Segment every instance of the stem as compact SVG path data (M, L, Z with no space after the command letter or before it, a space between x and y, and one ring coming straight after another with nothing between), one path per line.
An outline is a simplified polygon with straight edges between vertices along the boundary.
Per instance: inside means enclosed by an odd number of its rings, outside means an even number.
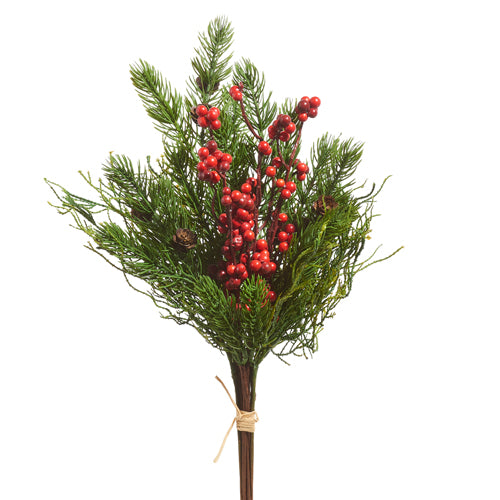
M257 368L249 363L245 365L239 365L230 361L232 375L235 387L236 403L239 409L243 411L254 411L256 395L255 386L256 382ZM253 500L253 472L254 450L254 433L251 433L238 431L239 468L240 472L240 500Z

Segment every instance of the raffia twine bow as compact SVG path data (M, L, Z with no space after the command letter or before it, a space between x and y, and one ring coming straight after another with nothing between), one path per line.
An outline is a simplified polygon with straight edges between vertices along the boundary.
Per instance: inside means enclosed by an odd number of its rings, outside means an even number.
M219 381L228 395L232 403L236 410L236 415L231 424L225 436L221 446L219 452L213 462L216 463L220 457L225 446L228 437L235 423L238 431L255 433L255 423L259 421L256 411L249 412L240 410L223 382L218 376L214 377Z

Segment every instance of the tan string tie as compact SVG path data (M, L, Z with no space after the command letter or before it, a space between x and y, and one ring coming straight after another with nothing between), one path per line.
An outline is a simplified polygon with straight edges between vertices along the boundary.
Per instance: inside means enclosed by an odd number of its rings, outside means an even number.
M239 409L225 385L217 375L215 378L220 382L228 395L232 403L236 410L236 415L231 424L225 436L219 452L214 460L215 464L217 462L221 455L228 437L235 423L238 431L255 433L255 423L259 421L256 411L247 412Z

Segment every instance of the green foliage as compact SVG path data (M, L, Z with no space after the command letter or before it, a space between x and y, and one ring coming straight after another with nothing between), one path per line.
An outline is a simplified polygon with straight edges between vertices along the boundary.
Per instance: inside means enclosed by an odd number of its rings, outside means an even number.
M197 177L198 149L210 139L210 134L196 125L191 113L191 107L201 103L220 107L222 128L212 133L221 150L232 154L233 162L227 176L227 185L236 187L269 164L257 154L255 133L263 137L278 112L293 115L296 103L289 100L279 105L271 100L271 93L266 91L264 77L247 58L231 67L228 52L234 33L226 18L218 18L211 22L192 61L195 76L189 79L188 97L182 97L153 66L143 61L131 66L131 77L146 110L163 137L163 154L153 166L148 156L144 164L135 166L127 156L111 154L103 169L103 178L94 181L89 174L80 174L95 193L95 201L75 195L57 184L47 181L57 197L59 213L72 215L75 226L89 237L87 247L123 273L129 285L152 298L164 317L192 326L214 347L226 353L233 363L258 365L271 351L280 357L312 353L317 347L317 337L327 319L334 315L335 306L351 292L354 275L378 260L360 258L369 232L375 198L380 190L358 195L361 186L356 186L353 176L361 160L362 145L325 134L313 146L308 164L313 172L284 206L297 230L288 252L275 258L279 268L270 283L279 296L273 304L267 299L268 283L260 276L252 276L242 283L239 297L226 293L223 286L212 277L211 268L220 258L220 250L226 237L217 231L217 217L223 210L221 203L221 186L202 182ZM268 183L263 183L259 225L265 223L271 211L281 209L282 201L277 201L276 192ZM229 96L227 90L235 82L244 84L246 114L254 129L253 134L243 120L240 105ZM300 127L287 144L281 143L279 152L287 162L300 155ZM194 248L186 249L179 245L175 235L179 228L188 229L198 236ZM317 202L333 196L336 206L322 212L317 209ZM266 237L267 226L257 237Z

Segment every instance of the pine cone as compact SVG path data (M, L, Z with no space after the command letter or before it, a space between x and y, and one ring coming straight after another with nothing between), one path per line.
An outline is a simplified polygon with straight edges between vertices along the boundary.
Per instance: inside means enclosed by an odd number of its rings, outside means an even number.
M321 197L313 203L313 209L318 215L324 216L327 210L331 210L337 208L338 204L331 195L326 195Z
M215 91L219 89L220 82L216 82L214 86L212 88L208 88L208 82L202 82L201 77L198 76L196 79L196 82L201 91L205 91L209 93L213 93Z
M173 240L175 247L185 252L191 249L195 248L197 240L197 235L193 232L188 229L180 228L176 230L174 237L173 235Z
M131 211L131 215L135 218L144 222L149 222L153 219L153 214L144 212L142 212L134 208Z

